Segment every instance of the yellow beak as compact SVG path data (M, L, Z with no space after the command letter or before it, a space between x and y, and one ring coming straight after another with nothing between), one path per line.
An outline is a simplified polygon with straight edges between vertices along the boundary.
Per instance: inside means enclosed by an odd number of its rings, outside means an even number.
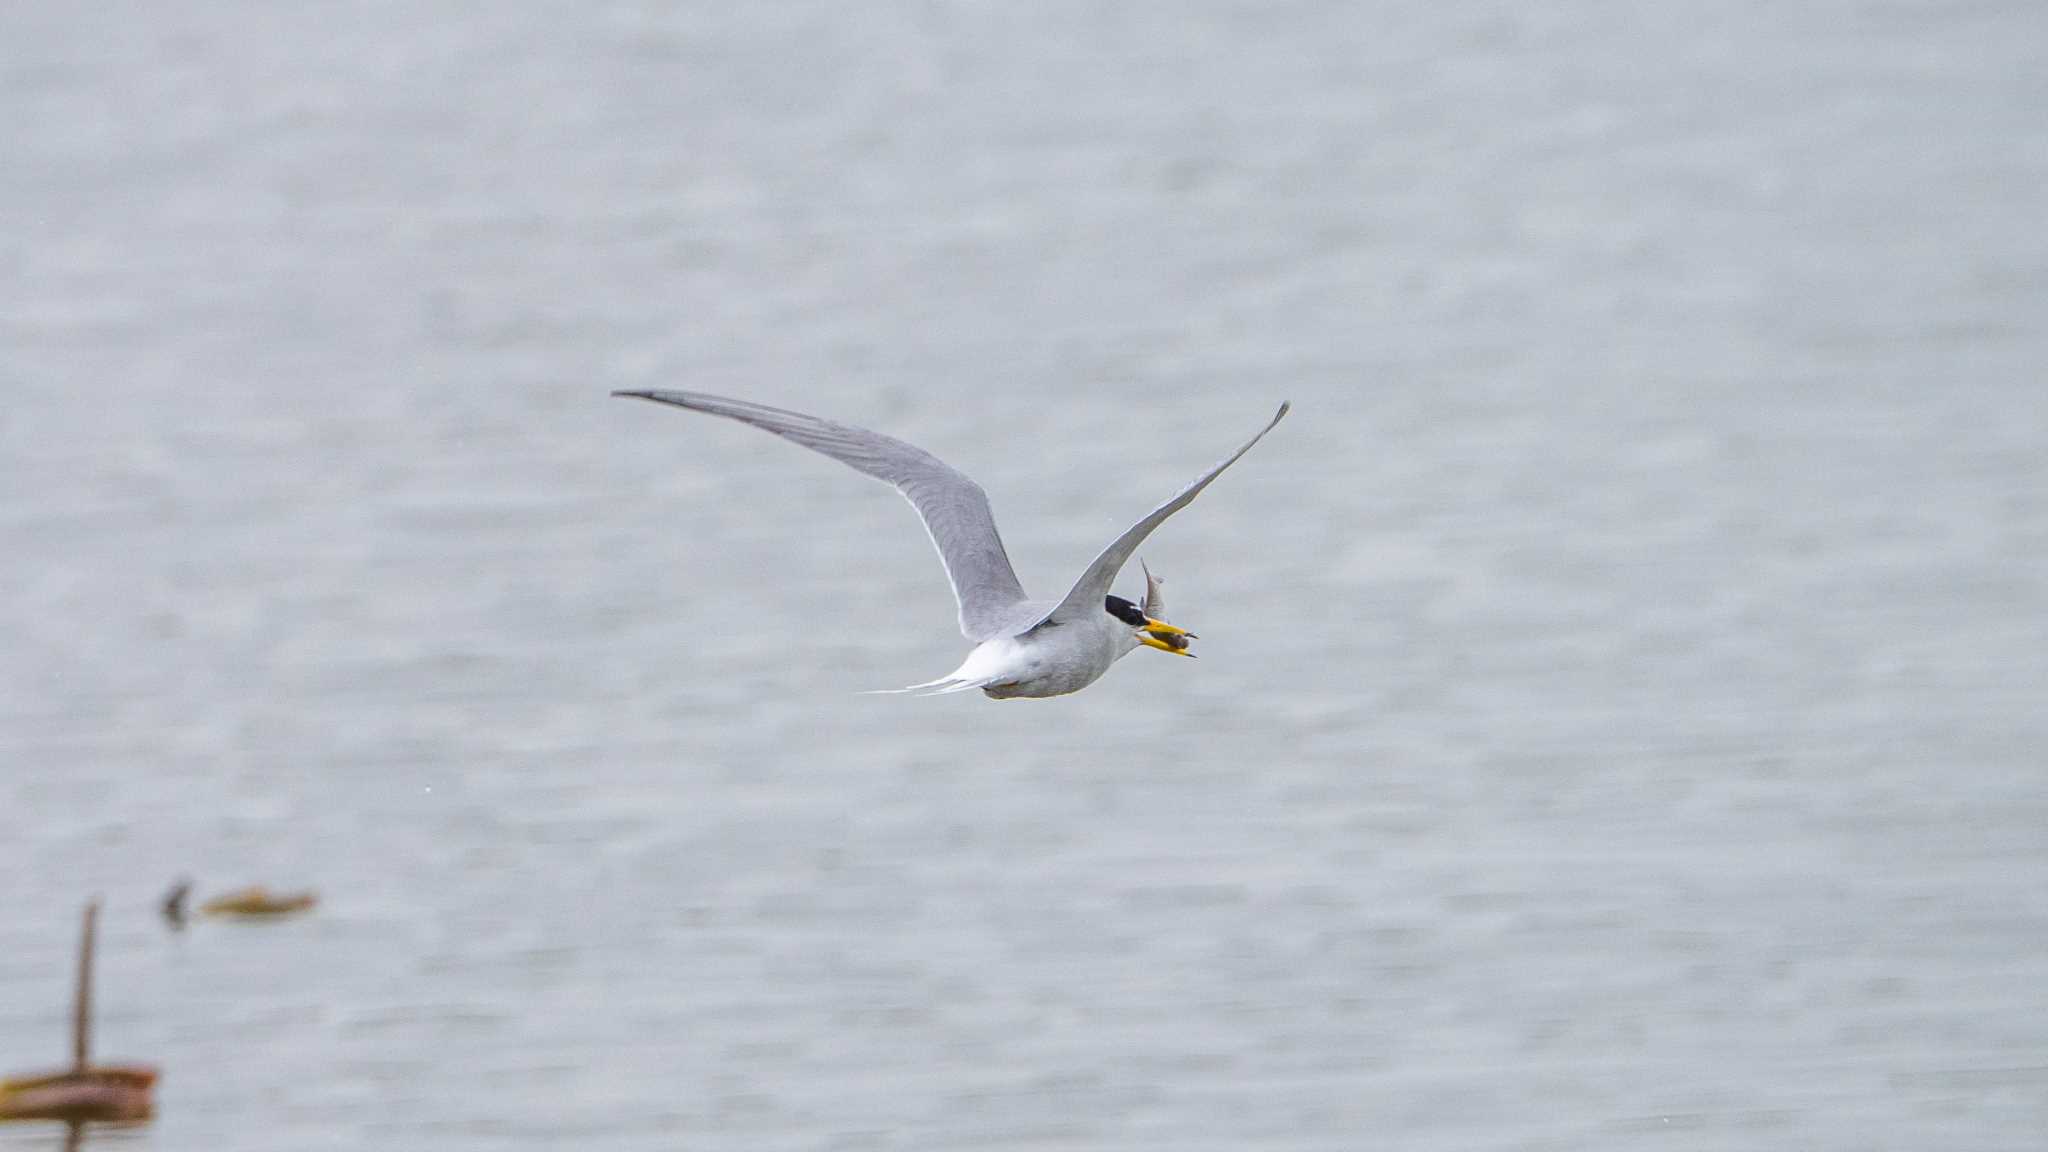
M1194 658L1194 654L1188 650L1189 642L1197 637L1192 633L1166 622L1147 617L1145 626L1137 638L1143 645L1174 654Z

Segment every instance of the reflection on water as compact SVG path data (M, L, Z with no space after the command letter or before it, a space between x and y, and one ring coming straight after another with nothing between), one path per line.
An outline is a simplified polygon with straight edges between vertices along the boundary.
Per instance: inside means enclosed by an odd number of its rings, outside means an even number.
M100 1048L163 1062L158 1121L120 1143L151 1148L1352 1148L1363 1132L1405 1148L2033 1147L2046 1121L2048 720L2048 422L2041 18L2036 6L1754 5L1700 12L1550 7L802 6L45 6L4 17L0 181L0 814L0 1061L61 1051L70 915L104 893ZM1205 658L1131 657L1084 695L1046 703L857 696L944 673L963 652L929 547L888 491L759 434L606 400L608 389L690 385L866 423L930 447L985 483L1028 589L1053 595L1108 538L1287 397L1297 414L1145 548ZM170 934L154 905L179 874L319 889L310 916ZM8 1130L0 1147L51 1147L56 1131Z

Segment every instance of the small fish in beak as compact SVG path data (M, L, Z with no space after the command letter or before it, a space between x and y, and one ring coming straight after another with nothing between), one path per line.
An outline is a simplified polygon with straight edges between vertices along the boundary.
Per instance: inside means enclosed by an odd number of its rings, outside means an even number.
M1140 566L1146 581L1146 589L1140 609L1145 620L1139 639L1143 645L1194 659L1194 654L1188 651L1189 642L1199 637L1160 619L1164 613L1163 579L1152 574L1141 557Z
M1145 627L1138 637L1140 644L1193 659L1195 654L1187 650L1191 640L1198 638L1195 634L1158 620L1147 618Z

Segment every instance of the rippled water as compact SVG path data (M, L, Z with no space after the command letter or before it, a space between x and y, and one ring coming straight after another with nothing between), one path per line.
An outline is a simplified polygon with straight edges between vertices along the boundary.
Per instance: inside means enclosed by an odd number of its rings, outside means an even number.
M2048 18L2039 4L1447 5L244 5L133 2L0 10L0 947L0 1070L60 1059L76 907L104 893L100 1051L164 1064L160 1119L127 1149L951 1148L2037 1148L2048 1123L2048 232ZM944 673L963 652L928 544L888 491L750 430L604 397L661 384L725 391L882 427L942 453L989 487L1027 587L1057 593L1101 543L1293 398L1297 414L1145 549L1205 659L1135 654L1085 695L1047 703L857 696ZM318 887L320 912L289 924L162 929L153 901L175 876Z

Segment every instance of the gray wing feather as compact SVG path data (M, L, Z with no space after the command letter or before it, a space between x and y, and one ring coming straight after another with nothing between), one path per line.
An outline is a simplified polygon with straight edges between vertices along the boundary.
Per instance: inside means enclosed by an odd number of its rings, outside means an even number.
M1026 598L1000 539L986 495L975 482L920 448L869 430L754 403L700 393L664 391L617 391L613 395L645 399L735 420L772 433L837 460L895 487L918 512L949 576L958 603L960 629L971 640L980 641L1014 631L1015 609Z
M1213 467L1131 527L1100 553L1056 608L1038 622L1064 622L1102 611L1104 599L1118 574L1136 549L1160 524L1193 501L1198 494L1269 432L1290 411L1290 404L1283 403L1266 426L1229 456Z
M1141 570L1145 578L1146 588L1141 604L1141 611L1148 617L1165 620L1165 597L1163 591L1163 579L1152 575L1140 557Z

